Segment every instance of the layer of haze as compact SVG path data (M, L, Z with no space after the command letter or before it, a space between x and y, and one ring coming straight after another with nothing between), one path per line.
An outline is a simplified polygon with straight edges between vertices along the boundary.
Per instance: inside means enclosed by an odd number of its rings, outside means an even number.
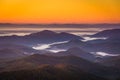
M4 23L8 22L13 23L120 23L120 0L0 0L0 21L1 23L5 22Z

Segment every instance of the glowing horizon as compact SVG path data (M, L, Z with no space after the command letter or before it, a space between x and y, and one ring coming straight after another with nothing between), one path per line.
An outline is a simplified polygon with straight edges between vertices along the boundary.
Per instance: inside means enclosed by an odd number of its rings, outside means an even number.
M103 0L105 1L97 0L1 0L0 3L0 22L3 23L120 23L120 14L119 16L120 10L120 1L116 0Z

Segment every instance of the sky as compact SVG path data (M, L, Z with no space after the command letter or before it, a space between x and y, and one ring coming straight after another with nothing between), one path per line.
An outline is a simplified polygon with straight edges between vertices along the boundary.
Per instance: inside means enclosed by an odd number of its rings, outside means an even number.
M120 23L120 0L0 0L0 23Z

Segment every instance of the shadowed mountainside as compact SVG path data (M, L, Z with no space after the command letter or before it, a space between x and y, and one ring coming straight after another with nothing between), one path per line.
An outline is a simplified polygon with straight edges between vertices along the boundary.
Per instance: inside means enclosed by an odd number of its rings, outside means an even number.
M33 54L34 53L40 52L36 50L35 50L30 47L21 45L13 44L9 44L5 43L7 44L0 44L0 59L4 59L15 58L22 57Z
M108 80L91 74L83 71L76 67L64 65L57 65L55 66L45 65L37 69L30 70L26 70L16 71L8 72L0 73L0 80L9 80L7 79L12 80L36 80L34 79L41 80Z
M11 61L5 62L7 63L3 65L5 66L0 68L1 70L1 72L12 71L27 70L36 69L44 65L54 65L52 66L59 65L72 65L74 67L78 67L79 69L88 73L90 73L94 75L103 77L107 78L111 78L112 75L112 78L116 78L116 75L118 78L119 74L118 75L119 71L116 72L116 69L109 67L102 66L100 65L86 60L78 57L72 56L58 57L48 56L36 54L23 58Z
M93 55L85 51L84 51L81 49L77 47L72 47L74 48L70 48L66 51L62 51L57 53L47 53L44 55L55 56L76 56L90 61L94 61L92 62L96 61L96 57Z

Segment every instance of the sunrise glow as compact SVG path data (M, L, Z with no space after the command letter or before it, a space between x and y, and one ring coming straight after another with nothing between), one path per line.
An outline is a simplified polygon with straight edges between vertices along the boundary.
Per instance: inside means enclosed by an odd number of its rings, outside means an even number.
M3 23L1 22L20 23L119 23L120 21L120 1L118 0L0 0L0 22Z

